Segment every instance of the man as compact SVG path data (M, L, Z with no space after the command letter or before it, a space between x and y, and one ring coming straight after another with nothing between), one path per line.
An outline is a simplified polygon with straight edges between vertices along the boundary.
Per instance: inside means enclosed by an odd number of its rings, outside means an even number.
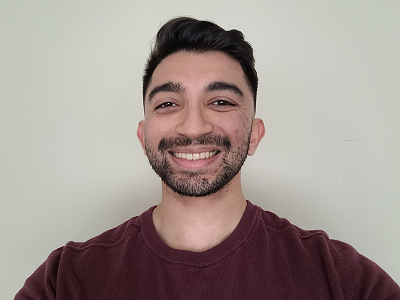
M158 206L84 243L71 242L51 254L47 260L26 282L15 299L304 299L400 299L400 288L385 272L372 262L359 254L349 245L331 239L322 231L305 231L245 200L241 188L241 168L247 156L254 154L265 132L263 121L255 118L256 97L258 80L251 46L244 39L242 33L236 30L226 31L212 23L188 18L177 18L166 23L159 31L143 77L143 99L145 119L138 124L137 136L152 167L162 180L162 199Z

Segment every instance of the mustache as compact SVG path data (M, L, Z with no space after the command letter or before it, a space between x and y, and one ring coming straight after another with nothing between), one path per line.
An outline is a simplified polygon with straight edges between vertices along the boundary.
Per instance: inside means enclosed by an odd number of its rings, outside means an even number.
M159 143L158 150L161 152L168 150L174 147L183 147L193 145L209 145L223 147L228 151L229 151L231 147L231 143L228 137L220 135L205 135L193 140L187 137L162 138Z

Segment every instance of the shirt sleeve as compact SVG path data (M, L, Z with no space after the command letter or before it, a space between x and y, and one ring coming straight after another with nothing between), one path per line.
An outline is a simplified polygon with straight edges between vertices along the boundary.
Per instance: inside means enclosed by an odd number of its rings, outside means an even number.
M63 251L63 247L57 249L52 252L44 263L38 267L38 269L26 280L24 285L15 296L14 300L25 300L30 299L39 300L51 300L56 299L56 287L58 268L61 256Z
M385 271L372 261L360 254L350 245L337 241L333 241L335 247L338 254L337 259L344 276L342 283L345 290L347 290L348 299L383 300L396 300L400 299L400 287Z

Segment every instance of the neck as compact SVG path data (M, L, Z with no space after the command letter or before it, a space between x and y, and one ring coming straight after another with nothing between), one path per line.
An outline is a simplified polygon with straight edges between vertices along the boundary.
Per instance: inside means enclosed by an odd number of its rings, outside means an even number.
M219 192L209 196L203 197L185 197L177 194L163 183L163 187L162 202L153 210L153 221L157 232L163 241L169 246L176 249L199 252L207 250L219 244L231 234L238 224L243 214L246 207L246 202L241 190L239 173L232 181Z

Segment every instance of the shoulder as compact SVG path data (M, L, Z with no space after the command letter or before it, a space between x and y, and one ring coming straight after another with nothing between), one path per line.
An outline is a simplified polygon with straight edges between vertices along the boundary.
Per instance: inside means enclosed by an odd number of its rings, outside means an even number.
M387 296L390 299L395 296L400 297L400 289L390 276L375 263L361 254L352 246L344 242L330 238L327 233L321 230L305 230L291 223L287 220L279 217L273 213L259 208L257 216L257 222L259 229L263 228L264 232L268 237L270 241L270 247L276 252L283 252L288 257L295 257L297 261L303 261L306 268L311 268L311 264L319 265L330 280L337 279L337 286L339 286L355 299L381 299Z
M329 236L325 231L321 230L305 230L293 224L286 219L278 216L272 212L263 210L263 209L258 207L257 221L258 225L264 227L268 234L273 236L277 238L288 238L297 239L306 242L310 240L311 242L316 240L327 241L329 240Z
M293 224L285 218L281 218L272 212L266 211L260 208L258 215L258 226L263 228L270 239L272 244L282 247L292 248L296 251L311 252L314 254L318 253L322 256L336 261L339 264L350 261L362 261L366 258L358 253L354 247L344 242L330 238L326 232L322 230L305 230Z
M76 242L70 241L64 246L52 251L44 263L36 269L36 270L26 281L23 287L16 296L15 299L55 299L56 291L60 276L65 276L72 270L77 270L80 268L89 269L103 261L109 260L122 252L127 242L135 243L141 231L140 223L142 215L132 218L116 227L106 231L84 242Z
M128 238L136 236L140 231L140 216L136 216L119 225L100 234L86 241L82 242L77 242L71 241L67 243L64 247L64 251L67 250L83 251L90 248L94 248L101 247L106 248L113 247L117 246L123 242Z

